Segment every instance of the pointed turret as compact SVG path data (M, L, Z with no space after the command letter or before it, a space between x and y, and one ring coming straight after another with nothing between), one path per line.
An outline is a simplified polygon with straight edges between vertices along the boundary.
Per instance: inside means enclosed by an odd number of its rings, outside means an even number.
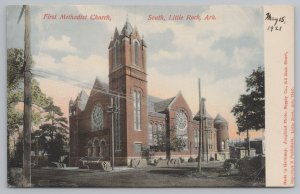
M129 23L128 18L125 23L123 29L122 27L121 35L127 36L128 37L132 34L133 30L132 25Z
M119 33L117 27L115 27L115 30L113 38L114 40L119 37Z
M213 120L213 118L208 112L205 105L205 98L203 98L201 99L202 105L202 113L203 119ZM199 114L199 110L196 115L195 115L193 119L199 121L200 119Z
M147 47L146 41L144 40L144 36L142 36L142 45L145 47Z
M219 114L218 114L215 119L214 122L216 124L224 123L228 123L226 119L224 118Z
M135 25L132 32L132 36L134 36L136 38L140 40L141 38L139 34L138 30L136 26Z
M72 98L69 100L69 105L72 105L74 102Z
M224 158L228 158L229 157L228 154L229 149L228 144L229 138L228 123L226 119L224 118L219 114L218 114L215 119L214 122L214 126L217 130L217 143L218 151L221 152L226 152L226 157Z

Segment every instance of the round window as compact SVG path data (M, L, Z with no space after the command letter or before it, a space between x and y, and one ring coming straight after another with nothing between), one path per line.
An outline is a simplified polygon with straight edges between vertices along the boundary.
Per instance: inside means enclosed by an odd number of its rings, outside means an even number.
M92 126L92 130L98 130L102 129L103 123L103 111L100 105L98 103L93 109L91 117Z

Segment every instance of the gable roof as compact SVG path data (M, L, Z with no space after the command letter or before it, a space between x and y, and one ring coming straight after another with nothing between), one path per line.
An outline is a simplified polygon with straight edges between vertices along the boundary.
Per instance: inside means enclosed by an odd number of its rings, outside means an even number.
M108 91L109 89L109 87L107 83L102 82L99 78L100 77L96 77L94 84L92 89L101 90Z
M148 112L156 112L155 109L155 103L156 103L163 100L164 99L160 99L160 98L148 95L147 100Z
M166 99L155 103L154 106L155 112L164 112L166 110L176 97L173 97Z
M168 107L175 98L175 97L170 98L166 99L162 99L157 97L152 96L148 96L147 100L148 110L149 114L150 112L153 113L157 113L156 115L163 113ZM161 116L165 115L163 114L164 115L159 115ZM155 114L151 114L153 115Z
M152 96L148 96L148 112L152 112L163 113L169 108L173 105L171 104L174 103L178 97L178 96L182 96L182 94L180 90L177 94L177 95L167 99L162 99Z
M87 103L89 97L87 93L83 90L78 94L78 95L75 101L75 105L76 103L78 107L82 112L84 110Z

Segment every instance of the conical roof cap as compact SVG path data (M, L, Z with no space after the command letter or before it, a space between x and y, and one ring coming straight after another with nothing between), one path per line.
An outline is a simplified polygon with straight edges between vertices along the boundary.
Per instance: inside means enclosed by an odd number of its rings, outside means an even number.
M216 124L223 123L227 123L227 120L224 118L219 114L218 114L215 119L214 122Z

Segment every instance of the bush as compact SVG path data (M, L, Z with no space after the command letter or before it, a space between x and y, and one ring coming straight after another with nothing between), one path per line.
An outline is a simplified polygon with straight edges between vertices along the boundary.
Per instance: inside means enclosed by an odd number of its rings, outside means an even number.
M188 161L189 163L196 162L196 159L195 159L191 157L188 159Z
M179 159L181 164L182 163L185 161L182 157L181 157Z
M239 173L244 176L250 177L254 176L258 176L258 175L262 178L266 177L265 176L264 171L263 172L265 164L264 157L260 156L256 156L254 157L246 157L242 159L238 162L239 169Z
M236 168L238 160L233 158L229 159L226 159L223 164L223 168L226 170L229 170L232 166L233 164Z

